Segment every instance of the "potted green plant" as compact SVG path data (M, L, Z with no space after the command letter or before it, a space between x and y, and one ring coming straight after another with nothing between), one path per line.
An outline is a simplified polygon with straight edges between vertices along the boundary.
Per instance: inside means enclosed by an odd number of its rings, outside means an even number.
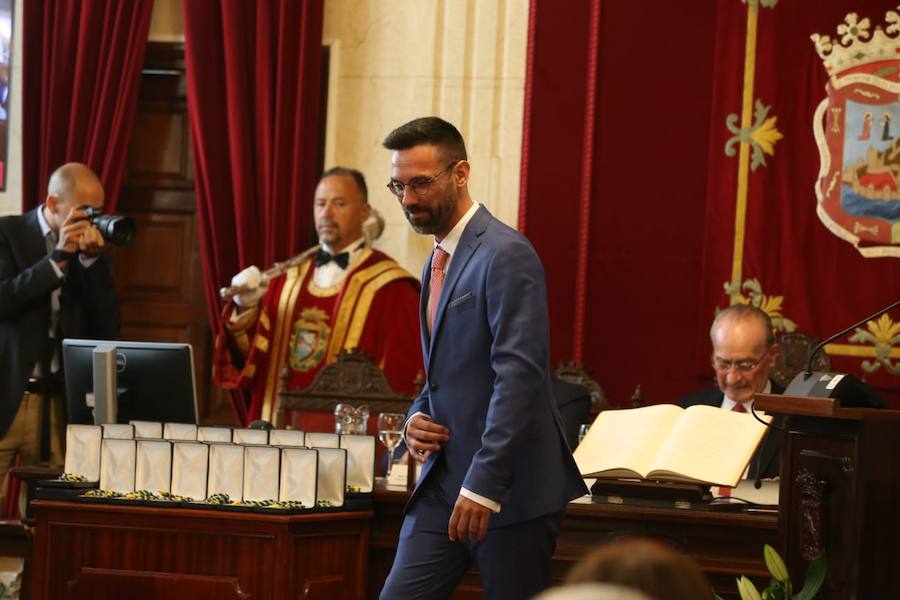
M803 587L799 592L794 593L791 580L785 563L774 548L767 544L764 547L764 559L767 567L772 576L769 586L760 592L747 577L742 576L736 580L738 591L742 600L812 600L819 591L824 582L826 571L826 561L824 553L820 555L809 564L806 571ZM718 595L716 600L722 600Z

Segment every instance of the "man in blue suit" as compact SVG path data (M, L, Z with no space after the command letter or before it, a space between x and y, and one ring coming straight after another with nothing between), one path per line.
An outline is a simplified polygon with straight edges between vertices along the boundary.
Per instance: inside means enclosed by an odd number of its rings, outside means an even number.
M534 249L524 236L495 219L483 206L473 202L466 188L470 170L463 139L456 127L434 116L411 121L388 134L383 146L393 151L390 189L397 197L415 232L434 235L435 250L425 267L419 317L427 382L409 412L404 438L411 455L424 464L420 479L408 502L395 561L381 594L382 600L449 597L473 560L479 570L486 598L527 599L551 584L551 560L566 503L587 492L565 440L561 420L552 394L549 371L546 289L544 273Z

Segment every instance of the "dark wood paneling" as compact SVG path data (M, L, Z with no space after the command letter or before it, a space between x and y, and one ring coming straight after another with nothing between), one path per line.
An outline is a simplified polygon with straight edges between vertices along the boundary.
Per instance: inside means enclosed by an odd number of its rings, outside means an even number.
M33 572L36 580L33 599L104 598L224 599L250 597L259 600L317 598L333 600L361 598L364 594L366 574L365 556L369 540L370 512L293 515L271 515L192 509L162 508L49 501L36 501L32 506L37 520Z
M212 345L195 216L194 177L188 116L182 44L150 43L147 50L133 132L128 151L125 176L119 202L119 211L135 218L138 224L138 236L130 247L116 249L114 256L117 285L122 301L122 339L192 343L194 351L199 417L202 423L236 424L228 396L211 384L211 357Z
M151 600L157 598L191 597L195 600L247 600L252 597L241 590L236 577L225 577L178 575L167 573L156 573L141 571L83 568L68 586L68 598L82 600L120 600L125 597L134 600Z

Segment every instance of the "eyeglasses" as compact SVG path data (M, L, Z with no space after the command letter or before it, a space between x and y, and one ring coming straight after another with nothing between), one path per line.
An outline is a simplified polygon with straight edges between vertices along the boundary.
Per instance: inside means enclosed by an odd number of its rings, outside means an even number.
M413 192L420 196L424 196L428 193L431 183L450 170L457 165L460 161L454 161L443 170L430 178L422 177L416 177L405 183L395 179L391 179L387 184L387 188L399 199L403 199L404 191L407 186L411 188Z
M755 370L767 356L769 351L767 350L764 354L757 359L725 360L715 356L711 362L714 369L720 372L726 372L733 368L737 371L743 373L749 373Z

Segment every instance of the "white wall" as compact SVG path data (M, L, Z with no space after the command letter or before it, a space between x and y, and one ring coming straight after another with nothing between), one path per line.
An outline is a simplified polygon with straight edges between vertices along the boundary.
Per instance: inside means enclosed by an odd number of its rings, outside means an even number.
M457 125L465 138L472 166L470 188L473 199L486 205L499 218L514 228L517 222L528 12L528 1L517 0L326 0L323 39L332 48L326 140L325 166L343 165L358 168L367 176L371 202L384 216L388 225L377 245L418 277L432 245L431 237L413 233L394 198L384 187L390 176L390 154L380 143L393 128L418 116L437 115Z

